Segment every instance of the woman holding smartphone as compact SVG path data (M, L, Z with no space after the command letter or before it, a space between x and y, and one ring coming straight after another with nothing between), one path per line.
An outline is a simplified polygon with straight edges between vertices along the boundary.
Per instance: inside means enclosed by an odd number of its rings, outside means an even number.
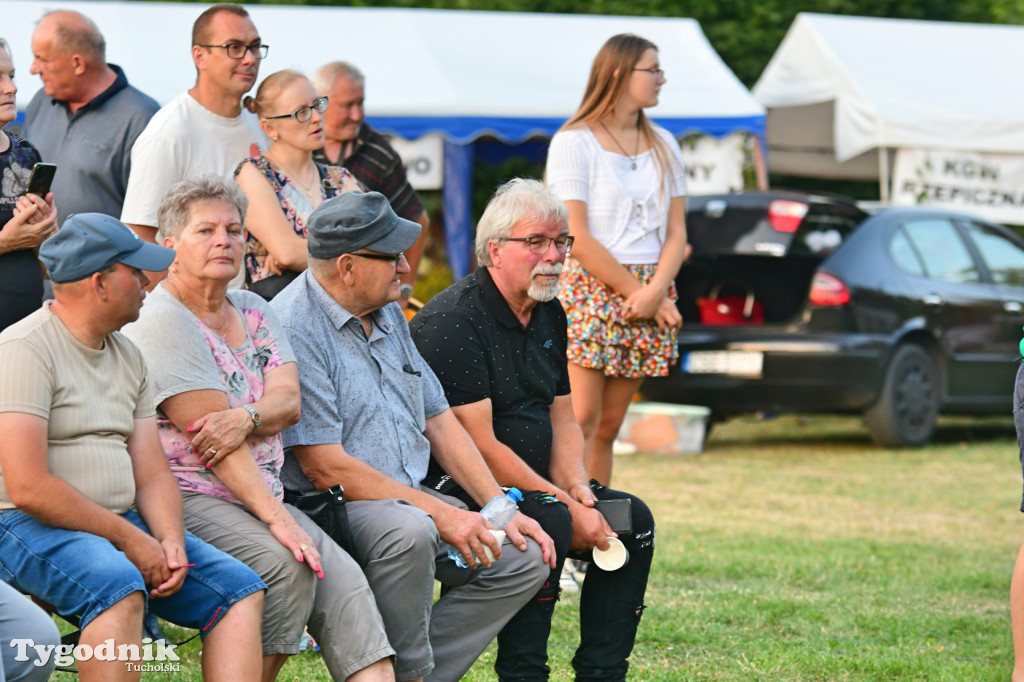
M43 270L36 257L38 245L56 231L56 210L50 192L44 197L26 193L33 166L41 160L38 151L29 143L16 135L0 131L0 331L39 308L43 298ZM7 42L0 37L0 130L16 117L14 73L13 62Z
M546 182L568 207L570 233L576 238L561 280L560 297L568 318L568 358L573 407L584 434L589 476L607 486L611 481L613 445L629 405L645 376L664 376L678 360L676 333L683 322L675 303L674 280L685 257L687 241L684 219L685 174L679 146L670 133L646 119L644 109L657 105L660 88L667 82L654 44L638 36L623 33L608 39L595 58L581 106L552 139L546 167Z

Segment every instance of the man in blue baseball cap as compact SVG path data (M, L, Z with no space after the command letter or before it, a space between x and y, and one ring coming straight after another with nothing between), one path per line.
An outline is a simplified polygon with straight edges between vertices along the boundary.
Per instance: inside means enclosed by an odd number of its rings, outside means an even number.
M172 263L175 251L144 242L121 222L109 216L91 213L68 216L61 230L41 244L39 257L50 271L55 299L0 334L0 546L0 579L52 605L61 615L78 617L82 629L80 641L91 652L112 639L114 652L122 645L140 647L144 609L175 623L200 630L207 680L259 679L261 666L260 623L265 585L250 568L183 531L182 500L158 440L155 405L141 352L117 330L137 318L149 281L143 270L162 271ZM81 679L133 679L132 667L106 656L86 656L77 660Z

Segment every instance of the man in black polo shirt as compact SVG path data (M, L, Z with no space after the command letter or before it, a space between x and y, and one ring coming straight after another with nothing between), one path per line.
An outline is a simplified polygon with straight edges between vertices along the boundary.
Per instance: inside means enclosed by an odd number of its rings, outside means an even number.
M609 537L618 537L629 551L629 563L615 572L591 568L583 585L580 605L581 643L573 660L577 680L624 680L628 667L628 658L634 644L654 548L654 520L647 506L638 498L587 481L582 433L572 410L566 355L566 317L556 297L562 264L571 247L565 206L537 181L516 179L499 188L487 207L477 228L476 255L482 267L433 298L411 322L414 341L442 384L452 410L474 440L499 483L526 491L520 510L536 519L555 541L558 564L541 590L501 631L495 669L501 679L548 679L546 643L565 556L589 560L594 549L606 549ZM595 500L630 499L632 514L632 531L616 534L594 506ZM433 461L425 483L473 503Z

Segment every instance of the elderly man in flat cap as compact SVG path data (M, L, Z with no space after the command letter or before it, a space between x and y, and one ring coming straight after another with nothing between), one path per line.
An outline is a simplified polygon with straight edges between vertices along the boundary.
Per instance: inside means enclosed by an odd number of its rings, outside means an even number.
M140 351L117 330L138 317L149 281L143 271L162 271L172 263L174 251L141 241L126 225L104 214L70 215L60 231L41 245L39 256L50 272L55 299L0 334L0 555L0 579L52 605L60 615L77 616L82 627L80 643L92 648L113 640L111 655L85 657L77 661L81 679L139 680L141 667L110 659L121 645L141 646L144 608L168 620L201 631L205 679L232 681L260 678L260 623L265 585L250 568L183 531L182 501L158 439L154 404Z
M409 268L403 252L416 242L421 226L396 215L383 194L352 192L324 202L309 218L309 269L271 301L298 356L303 407L301 421L284 432L285 445L291 448L282 475L285 485L298 490L324 489L337 484L344 485L357 560L363 565L396 654L396 679L459 680L510 618L535 594L554 565L553 543L536 522L518 513L506 527L508 543L501 549L483 517L453 498L444 498L420 486L432 453L479 505L502 493L475 446L449 409L439 382L413 345L404 315L398 305L400 278ZM430 608L434 577L441 581L443 597ZM461 569L446 554L454 546L469 566ZM492 564L483 552L488 546L497 558Z

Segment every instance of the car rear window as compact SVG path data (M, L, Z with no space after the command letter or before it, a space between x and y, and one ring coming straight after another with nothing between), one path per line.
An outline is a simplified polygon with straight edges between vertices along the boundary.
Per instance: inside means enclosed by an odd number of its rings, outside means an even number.
M790 255L812 255L823 256L835 250L861 222L865 217L863 213L844 210L841 206L825 204L812 204L797 231L790 249Z

